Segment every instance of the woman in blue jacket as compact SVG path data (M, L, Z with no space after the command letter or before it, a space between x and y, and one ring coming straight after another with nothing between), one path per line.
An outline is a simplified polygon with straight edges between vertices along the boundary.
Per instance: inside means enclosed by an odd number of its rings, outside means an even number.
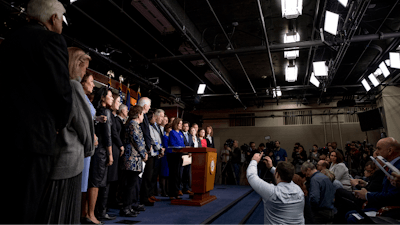
M169 186L168 194L171 200L177 198L175 199L180 199L178 194L180 189L180 177L179 175L182 164L182 153L176 153L172 152L167 154L167 157L169 169L169 183L168 188ZM176 118L172 123L172 129L169 134L168 147L174 149L184 148L185 146L182 131L181 133L182 125L182 119Z

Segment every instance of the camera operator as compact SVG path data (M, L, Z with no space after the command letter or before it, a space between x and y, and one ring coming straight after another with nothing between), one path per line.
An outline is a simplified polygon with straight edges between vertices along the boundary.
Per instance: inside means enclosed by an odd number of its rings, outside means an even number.
M278 162L283 161L287 161L287 159L288 161L287 156L288 158L286 150L280 147L280 141L275 141L275 146L274 153L273 153L275 161L274 162L274 166L276 166Z
M236 179L236 184L238 185L240 181L240 170L241 166L242 152L240 148L239 149L239 144L237 140L234 140L232 148L234 150L230 153L232 153L231 161L233 165L235 175Z

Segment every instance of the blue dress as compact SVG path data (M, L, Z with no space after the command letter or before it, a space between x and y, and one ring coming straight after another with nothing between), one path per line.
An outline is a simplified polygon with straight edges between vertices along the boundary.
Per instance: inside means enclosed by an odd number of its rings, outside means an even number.
M180 148L184 148L185 146L183 136L184 135L180 132L178 132L174 130L171 130L170 134L169 132L169 138L168 147Z
M167 157L165 154L165 156L161 158L161 172L160 176L164 177L168 177L169 175L169 169L168 164ZM169 137L166 135L164 135L163 138L163 146L166 150L165 151L166 154L172 153L172 149L168 148L168 143Z
M82 173L82 177L81 192L87 192L88 186L89 171L91 158L90 156L85 158L84 159L84 167ZM85 94L86 99L88 102L90 107L90 111L93 119L94 120L96 112L96 111L89 99Z

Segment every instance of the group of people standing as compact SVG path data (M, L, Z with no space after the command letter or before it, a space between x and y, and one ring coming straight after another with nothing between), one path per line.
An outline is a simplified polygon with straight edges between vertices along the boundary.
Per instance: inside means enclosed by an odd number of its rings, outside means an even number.
M62 35L64 7L58 0L30 0L27 9L28 23L10 33L0 45L0 70L4 72L5 92L13 96L5 96L5 104L12 109L12 119L3 137L6 144L4 155L5 159L1 166L3 177L7 182L1 202L8 204L4 212L3 223L60 223L64 224L81 223L99 224L101 220L115 218L107 214L107 207L111 204L122 204L120 215L133 217L159 199L154 196L158 194L157 181L159 176L163 195L175 199L182 195L181 180L185 183L183 191L190 194L190 166L182 167L182 155L171 150L187 146L198 147L213 147L212 126L198 132L198 126L193 125L188 135L188 124L177 118L169 123L162 109L150 110L151 100L145 97L141 98L136 105L129 109L121 103L121 99L105 86L98 89L91 100L87 97L94 91L94 77L86 71L92 58L81 49L76 47L68 47ZM18 85L12 85L18 79Z

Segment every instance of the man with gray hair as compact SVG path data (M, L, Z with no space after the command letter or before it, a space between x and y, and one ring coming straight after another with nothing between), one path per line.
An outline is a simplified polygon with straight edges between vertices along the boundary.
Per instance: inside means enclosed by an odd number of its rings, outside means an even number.
M30 19L29 23L7 35L0 46L0 69L3 75L4 83L11 84L18 80L18 92L13 85L4 85L6 95L4 99L7 106L14 109L12 118L13 124L8 126L4 138L6 145L3 149L9 149L3 152L6 162L1 164L2 171L6 171L3 178L7 182L1 202L7 202L7 206L3 213L8 216L2 218L2 223L34 223L43 218L37 214L45 190L45 186L49 179L53 163L56 159L57 151L55 147L57 135L66 125L71 111L72 98L68 66L68 57L67 44L61 34L62 30L63 14L66 10L58 0L32 0L28 3L27 15ZM13 200L3 199L8 196Z

